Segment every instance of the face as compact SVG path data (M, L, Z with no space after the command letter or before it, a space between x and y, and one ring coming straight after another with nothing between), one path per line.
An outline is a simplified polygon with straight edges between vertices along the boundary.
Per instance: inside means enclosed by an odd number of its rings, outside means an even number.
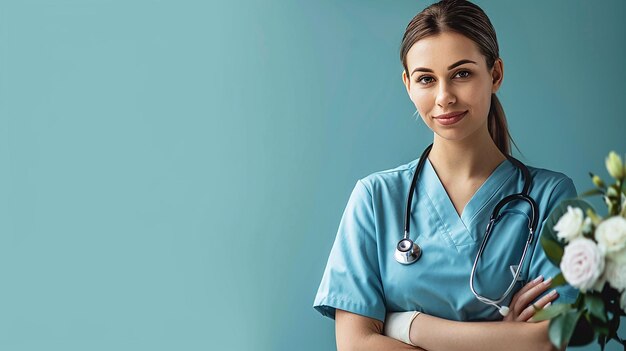
M503 70L501 59L497 59L492 69L487 68L486 59L472 40L456 32L445 32L418 40L408 51L406 60L410 75L403 71L402 78L410 98L427 126L440 137L450 140L461 140L486 134L488 137L487 119L491 101L491 94L496 92L502 82ZM444 119L442 115L464 113L461 117Z

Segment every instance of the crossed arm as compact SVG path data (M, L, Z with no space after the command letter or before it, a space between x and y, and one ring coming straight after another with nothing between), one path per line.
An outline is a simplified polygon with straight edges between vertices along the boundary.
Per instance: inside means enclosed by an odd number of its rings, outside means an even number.
M383 322L374 319L338 309L335 314L337 347L338 351L348 351L357 350L361 351L378 350L399 351L404 350L452 351L459 350L467 351L478 350L482 351L497 350L525 351L530 350L557 350L550 342L548 336L548 321L536 323L526 323L534 315L534 308L531 302L548 288L550 284L534 281L524 286L513 298L510 305L511 311L504 321L484 322L467 322L451 321L422 313L415 318L410 329L410 340L419 347L413 346L383 335ZM534 304L538 308L542 308L559 296L555 294L547 294Z

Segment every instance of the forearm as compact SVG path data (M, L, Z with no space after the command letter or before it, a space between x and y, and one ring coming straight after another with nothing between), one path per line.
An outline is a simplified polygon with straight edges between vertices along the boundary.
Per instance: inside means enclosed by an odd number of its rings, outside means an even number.
M335 317L336 325L335 329L337 348L338 351L377 351L381 350L390 351L426 351L422 348L415 347L387 336L383 335L384 324L378 320L338 309L337 308Z
M431 351L445 350L450 351L458 350L469 351L474 350L478 351L501 350L513 351L540 350L558 350L550 344L548 336L548 322L533 323L519 322L464 322L452 321L424 314L420 314L413 322L410 331L410 337L413 343Z
M358 339L346 340L345 343L340 343L339 338L337 341L338 346L337 351L350 351L354 350L363 351L378 351L382 350L389 351L427 351L424 349L410 345L378 333L372 333L370 334Z

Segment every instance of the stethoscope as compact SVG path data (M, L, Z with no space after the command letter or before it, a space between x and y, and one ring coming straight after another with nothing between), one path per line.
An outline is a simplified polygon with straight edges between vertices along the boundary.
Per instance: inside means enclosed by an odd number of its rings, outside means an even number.
M524 181L523 192L509 195L497 203L492 213L481 244L479 248L473 264L470 276L470 288L475 297L480 301L498 308L499 312L502 316L506 316L509 312L508 306L501 306L499 305L511 292L518 280L529 246L533 239L534 233L537 227L539 215L536 203L528 194L531 183L531 177L528 168L522 163L510 155L505 155L511 162L523 172ZM532 212L532 217L529 221L528 227L529 231L528 237L519 263L515 271L514 277L504 294L499 299L491 299L477 293L474 287L474 278L477 264L484 250L494 225L501 219L500 210L508 203L516 200L521 200L525 201L530 205ZM410 214L412 199L418 176L422 169L425 161L433 145L432 143L424 151L420 157L412 180L408 196L406 210L404 236L397 244L394 256L399 263L406 265L416 262L420 257L422 253L422 248L409 238L410 218Z

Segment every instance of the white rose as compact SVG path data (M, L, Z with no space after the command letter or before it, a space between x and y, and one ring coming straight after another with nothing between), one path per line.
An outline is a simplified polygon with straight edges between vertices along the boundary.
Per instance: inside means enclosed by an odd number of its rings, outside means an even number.
M605 256L607 259L619 264L626 264L626 248L620 250L612 252L606 253Z
M564 277L569 284L583 292L592 289L603 272L605 263L603 255L594 241L583 237L580 237L571 241L564 249L564 253L560 264L560 268Z
M593 291L602 292L604 288L606 282L606 278L604 274L602 274L597 280L593 287L590 289Z
M608 259L606 262L606 266L605 275L607 280L611 286L620 291L623 291L626 287L626 265L618 263L612 260Z
M618 251L626 247L626 219L620 216L613 216L601 222L597 227L595 233L595 238L601 251L604 253L609 253Z
M565 240L566 243L582 235L583 223L584 215L582 209L575 207L567 206L567 212L560 217L558 221L553 228L553 230L557 231L557 235L559 239Z

